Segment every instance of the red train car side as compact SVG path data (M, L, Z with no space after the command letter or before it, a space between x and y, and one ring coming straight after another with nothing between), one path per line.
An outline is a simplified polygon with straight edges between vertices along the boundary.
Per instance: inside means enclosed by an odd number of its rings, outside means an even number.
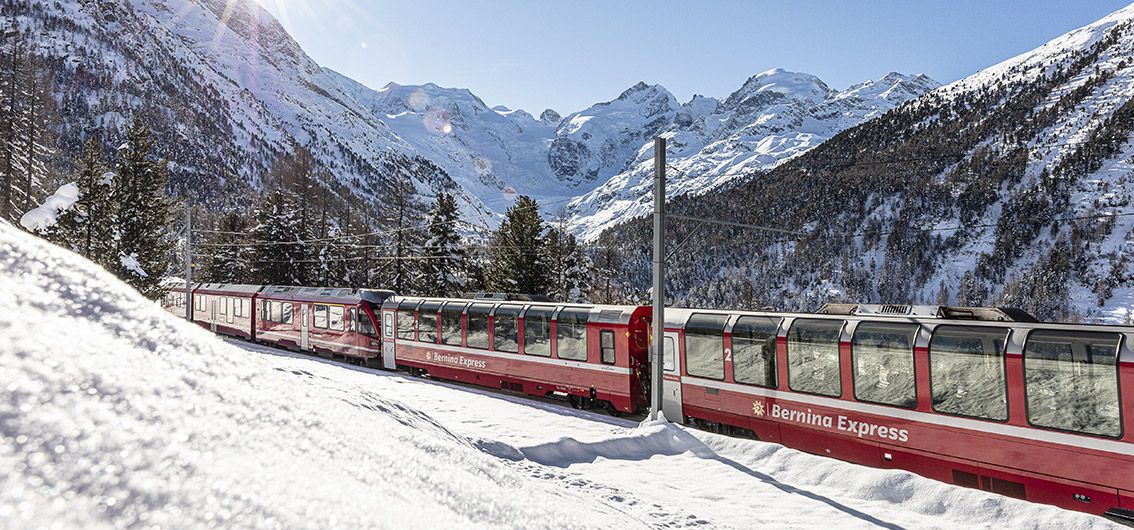
M378 315L383 301L393 294L385 291L311 287L265 286L257 297L256 339L289 349L356 359L371 365L380 366L382 351Z
M818 454L876 467L906 469L934 479L1060 507L1120 518L1134 517L1134 417L1131 413L1134 379L1134 328L1042 323L1015 319L1013 314L980 308L987 318L962 320L941 315L942 308L908 308L908 312L892 316L876 306L828 307L824 315L667 309L664 349L665 367L664 411L670 419L728 431L750 432L760 439Z
M263 286L253 285L208 283L197 285L193 292L193 321L199 325L216 333L251 340L255 339L254 314L253 316L255 297Z
M613 413L643 411L647 406L644 387L649 376L647 355L650 315L648 308L632 306L602 306L513 301L395 297L387 300L383 307L383 329L397 366L434 377L543 396L556 395L567 398L578 407L600 406Z

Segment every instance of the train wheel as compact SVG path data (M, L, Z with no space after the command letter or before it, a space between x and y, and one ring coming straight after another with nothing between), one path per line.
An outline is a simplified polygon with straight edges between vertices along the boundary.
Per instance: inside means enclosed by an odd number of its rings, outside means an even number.
M584 403L583 398L573 395L568 395L569 402L572 407L579 410L584 410Z
M620 417L622 413L614 406L612 402L608 401L604 401L603 404L604 410L610 415L614 417Z

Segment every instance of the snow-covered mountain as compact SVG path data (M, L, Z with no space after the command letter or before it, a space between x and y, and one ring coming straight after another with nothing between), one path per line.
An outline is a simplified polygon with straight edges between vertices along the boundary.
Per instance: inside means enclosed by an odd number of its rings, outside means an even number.
M491 108L467 89L442 88L432 84L409 86L392 84L374 91L343 76L337 76L346 90L415 149L441 167L469 192L499 213L519 194L533 196L546 205L545 214L553 215L564 209L574 230L590 239L615 223L647 212L652 174L652 138L661 133L671 139L670 161L682 174L674 179L671 196L710 190L721 183L765 169L810 149L841 131L879 115L940 85L923 75L910 76L893 73L837 92L815 76L776 69L753 76L738 90L723 100L698 95L683 105L664 87L639 82L611 100L561 118L554 110L543 111L539 119L524 111L501 107Z
M63 119L64 155L74 155L86 134L99 129L112 147L131 115L142 115L159 135L162 154L170 158L174 192L219 209L248 203L252 191L261 189L273 161L303 145L314 153L322 181L348 202L366 204L378 219L392 182L409 180L424 199L443 189L456 192L466 218L489 223L521 194L537 197L548 216L565 209L577 231L589 236L628 215L643 213L633 205L648 193L643 183L652 138L661 132L674 138L674 164L691 175L673 188L673 194L706 190L725 180L771 166L935 86L931 79L894 74L838 92L813 76L775 70L755 76L723 101L699 96L682 105L663 86L638 83L614 99L562 117L550 108L537 116L500 106L490 108L468 89L390 84L375 91L313 62L270 14L253 0L124 0L113 2L32 0L2 4L0 24L19 34L49 63L57 80Z
M410 179L417 190L426 195L440 189L460 190L441 169L422 156L383 121L353 99L336 76L324 70L308 56L275 19L253 0L134 0L109 2L29 0L3 3L0 23L47 60L57 80L63 125L64 150L74 152L88 133L100 129L112 146L131 115L141 115L157 134L162 154L170 159L175 194L187 193L193 200L218 207L247 201L249 189L259 189L274 158L304 145L317 157L317 172L373 207L378 207L391 179ZM481 207L473 196L464 196L471 214Z
M667 197L710 191L723 183L749 176L810 150L840 132L884 113L939 86L937 82L923 75L911 76L891 73L881 79L855 85L844 91L835 90L813 75L774 69L753 76L739 89L723 100L697 96L678 108L671 108L668 122L647 130L647 139L659 133L668 138L667 159L671 169L667 177ZM570 202L571 226L588 238L594 238L603 230L625 219L647 214L652 208L651 196L653 183L653 141L640 145L626 166L598 188Z
M1134 320L1134 264L1128 255L1134 248L1134 10L1134 4L1028 52L932 92L834 136L819 146L737 186L675 201L672 208L688 213L798 231L801 237L775 236L752 230L718 230L690 240L682 250L683 261L671 265L672 293L680 293L678 304L813 309L829 301L1018 306L1043 319ZM644 290L650 280L637 270L647 270L649 222L638 220L613 232L619 248L632 249L625 266L636 287ZM852 88L875 98L888 92L882 84ZM835 98L828 107L836 114L847 103Z

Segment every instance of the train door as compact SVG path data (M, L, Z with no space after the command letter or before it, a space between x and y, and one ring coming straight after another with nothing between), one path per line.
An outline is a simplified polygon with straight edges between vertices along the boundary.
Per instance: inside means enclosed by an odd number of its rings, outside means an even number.
M210 306L210 319L209 317L210 325L210 331L215 333L217 330L216 320L217 310L217 297L213 296L209 296Z
M382 352L383 368L390 370L396 370L395 343L395 313L392 311L382 311L381 335L382 337Z
M309 304L301 304L300 343L301 350L310 350L309 323Z
M666 332L663 337L663 375L662 410L669 422L684 423L681 388L681 369L680 365L681 357L678 345L678 332Z

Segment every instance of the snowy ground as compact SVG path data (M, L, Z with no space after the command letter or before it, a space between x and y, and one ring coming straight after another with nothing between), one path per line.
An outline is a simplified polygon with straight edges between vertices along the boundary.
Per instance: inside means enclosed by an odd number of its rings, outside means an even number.
M539 401L353 367L220 339L165 313L89 263L0 224L0 486L0 527L156 527L327 528L342 527L681 528L813 527L858 528L1107 528L1105 520L948 486L902 472L867 469L766 444L691 431L670 424L647 426Z

